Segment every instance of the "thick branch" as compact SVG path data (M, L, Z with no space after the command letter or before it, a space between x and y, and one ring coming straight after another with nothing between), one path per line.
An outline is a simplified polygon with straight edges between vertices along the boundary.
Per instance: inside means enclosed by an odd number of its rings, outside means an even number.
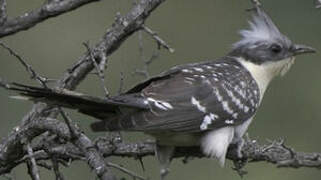
M6 19L2 21L3 22L1 26L0 27L0 38L6 36L11 35L20 31L25 30L26 30L47 19L53 17L60 15L64 13L69 12L84 5L93 2L98 1L100 0L69 0L59 1L54 0L50 1L47 1L43 6L39 8L26 13L20 16L13 18L6 18ZM4 7L4 11L0 10L0 14L1 12L5 13L5 9ZM5 0L1 0L0 3L3 1ZM0 17L0 21L1 23L1 18Z
M99 178L99 179L104 180L113 180L117 178L110 173L110 169L106 166L104 159L98 151L90 139L83 133L82 133L78 127L72 124L71 120L67 114L60 108L59 109L64 120L67 125L70 133L68 140L69 138L73 144L83 153L86 158L89 165L95 172Z
M245 144L242 150L243 156L243 161L252 162L257 162L262 161L275 164L279 167L286 167L297 168L304 167L321 168L321 153L313 153L297 152L290 148L285 146L284 141L275 141L262 145L261 145L254 140L246 139ZM104 157L115 156L124 157L139 158L151 155L154 155L154 142L147 142L129 143L119 142L109 138L97 138L95 145L90 146L97 148ZM50 159L52 154L57 158L64 160L85 160L86 154L77 147L69 143L64 145L59 145L50 147L50 154L40 148L44 146L40 143L32 148L38 150L34 152L34 158L37 160L43 160ZM59 137L68 141L72 136L66 124L57 120L51 119L42 119L37 122L31 123L29 126L36 130L40 129L49 131ZM189 157L205 158L199 147L178 147L174 155L174 158ZM6 173L19 164L29 159L28 155L25 151L24 157L14 162L9 163L0 168L0 174ZM226 157L231 160L237 160L237 155L235 149L232 144Z
M33 151L31 147L29 142L27 142L26 145L27 152L29 157L30 157L30 159L27 164L28 164L28 172L33 180L40 180L39 172L36 161L34 157Z

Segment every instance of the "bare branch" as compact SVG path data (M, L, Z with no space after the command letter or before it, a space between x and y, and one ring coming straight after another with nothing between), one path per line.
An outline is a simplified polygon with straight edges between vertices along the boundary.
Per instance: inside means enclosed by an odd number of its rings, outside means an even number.
M43 6L39 8L12 19L8 18L5 22L4 20L2 26L0 23L0 38L6 36L11 35L20 31L25 30L26 30L47 19L50 18L69 12L82 6L99 0L65 0L63 1L47 1Z
M37 163L38 166L41 167L42 167L48 170L52 170L53 169L52 165L47 162L48 161L42 160L38 160Z
M33 153L33 157L37 160L46 160L50 159L54 156L63 161L70 160L86 160L88 156L86 153L96 152L96 147L103 157L117 156L124 157L139 158L151 155L154 155L154 142L150 141L149 142L127 143L120 141L111 139L110 137L97 139L94 144L82 134L81 134L80 138L85 138L76 142L80 144L74 143L76 145L69 144L54 146L50 147L49 154L41 148L45 145L39 144L32 148L38 150ZM273 141L261 146L256 140L245 139L245 144L242 150L244 166L247 162L252 163L261 161L275 164L279 167L289 167L293 168L306 167L321 169L321 153L311 153L297 152L290 148L284 145L284 141ZM41 130L50 132L57 135L60 138L68 140L72 138L72 136L66 124L54 119L40 119L42 120L35 121L29 124L27 129L32 129L35 131ZM203 158L205 157L200 150L200 147L177 147L173 158L194 157ZM19 164L26 161L31 157L27 154L24 154L22 158L0 166L0 175L10 172L10 170ZM228 152L227 158L234 161L239 160L235 150L236 146L231 145ZM29 131L26 130L21 130L19 135L23 135ZM78 147L88 147L85 149L79 149ZM85 142L85 146L81 142Z
M88 43L83 43L86 48L91 59L96 69L99 80L100 78L101 85L105 94L106 97L109 97L109 92L106 87L105 84L105 78L104 74L105 66L107 59L105 58L99 62L101 63L99 64L97 63L95 59L92 51L91 48L90 48Z
M7 19L6 7L7 5L6 0L0 0L0 27Z
M252 163L261 161L276 164L278 168L285 167L297 168L302 167L310 167L320 169L321 167L321 153L312 153L296 152L292 149L285 146L283 141L274 141L264 145L258 144L256 140L247 139L242 150L243 156L243 162L247 162ZM123 143L125 142L116 143L112 139L106 138L99 138L95 145L103 155L105 157L113 156L128 157L132 158L134 157L138 158L147 156L154 155L154 142ZM54 147L51 151L56 157L64 159L83 160L84 153L76 147L69 144L65 145L62 145L58 147ZM54 120L50 120L55 123L48 123L49 120L44 120L34 124L34 126L38 128L46 128L52 132L57 132L59 137L67 138L68 140L72 136L63 130L68 128L64 123ZM205 157L198 147L178 147L175 152L174 158L193 157L203 158ZM52 157L44 151L39 150L39 152L34 152L34 157L38 160L50 159ZM234 146L230 146L228 153L227 158L233 160L238 160ZM0 174L2 174L9 171L4 171L0 167ZM9 169L14 167L19 164L15 164L13 167L7 164ZM39 144L35 149L41 145ZM28 159L26 156L25 160ZM60 128L55 129L56 127ZM18 162L22 163L23 161ZM64 128L60 127L64 126Z
M117 164L116 164L109 162L108 161L107 165L114 168L119 170L129 175L135 179L137 178L138 179L143 180L147 180L147 179L141 176L140 176L133 172Z
M139 69L137 69L132 73L135 74L140 75L146 78L146 79L150 77L149 71L148 70L151 63L159 57L160 45L161 44L157 43L157 48L156 52L154 52L150 58L146 60L145 59L143 45L142 34L140 30L139 32L139 50L141 58L144 64L143 63L143 68Z
M152 38L163 47L168 50L169 50L170 53L174 53L176 51L168 45L165 41L158 36L156 32L152 31L151 29L144 25L142 25L143 30L150 35L151 35Z
M53 167L56 178L56 180L63 180L65 179L62 173L60 172L59 167L59 162L58 162L56 157L53 157L52 159Z
M0 41L0 46L1 46L5 49L12 55L18 59L20 63L24 66L26 70L31 76L30 78L32 79L36 79L43 87L47 88L46 81L47 83L47 78L45 78L41 76L33 69L31 65L28 64L26 60L25 60L17 53L12 49L9 47L4 43Z
M118 92L118 94L121 94L123 92L124 80L124 75L122 71L120 74L120 82Z
M27 163L28 165L28 172L33 180L40 180L39 172L36 161L34 157L34 154L29 142L26 142L26 147L29 158L30 157Z
M60 112L67 125L70 132L70 139L73 144L82 151L82 152L85 156L89 165L95 172L100 179L105 180L113 180L117 178L113 175L112 175L109 169L106 165L104 159L97 150L89 138L82 133L80 131L76 126L71 124L71 120L69 116L59 107Z
M6 89L9 89L10 87L11 86L0 77L0 87L2 87Z

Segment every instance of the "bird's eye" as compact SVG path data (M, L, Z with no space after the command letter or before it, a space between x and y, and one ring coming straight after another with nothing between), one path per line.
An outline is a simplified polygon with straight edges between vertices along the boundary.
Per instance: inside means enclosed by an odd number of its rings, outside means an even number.
M278 44L274 44L270 46L270 49L273 53L277 54L281 52L282 51L282 47Z

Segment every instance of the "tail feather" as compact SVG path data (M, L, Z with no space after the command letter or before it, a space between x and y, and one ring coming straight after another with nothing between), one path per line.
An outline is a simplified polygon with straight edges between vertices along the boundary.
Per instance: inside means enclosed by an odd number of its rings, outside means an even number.
M126 95L110 98L102 98L90 96L81 93L70 91L65 89L59 90L29 86L17 83L12 83L8 89L18 92L24 99L29 100L36 102L44 102L49 104L54 105L75 109L83 113L94 117L103 120L109 117L114 115L119 112L121 107L128 108L140 109L144 109L148 108L143 102L142 98L132 94ZM21 97L18 98L21 99Z

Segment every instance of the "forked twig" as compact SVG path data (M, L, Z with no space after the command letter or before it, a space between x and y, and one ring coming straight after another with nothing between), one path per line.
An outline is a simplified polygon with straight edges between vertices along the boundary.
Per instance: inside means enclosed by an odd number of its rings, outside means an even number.
M21 56L8 46L4 43L0 41L0 46L1 46L5 49L12 55L18 59L20 63L24 66L27 72L31 75L31 79L36 79L43 87L48 88L46 84L46 83L48 80L48 79L41 76L33 69L31 65L27 63L28 62L21 57Z
M104 71L106 62L106 58L105 60L100 62L100 64L97 63L93 54L92 50L89 46L89 45L88 41L87 43L83 43L86 48L93 63L97 72L97 74L100 80L101 84L102 87L106 97L109 97L109 92L106 87L105 84L105 80Z

